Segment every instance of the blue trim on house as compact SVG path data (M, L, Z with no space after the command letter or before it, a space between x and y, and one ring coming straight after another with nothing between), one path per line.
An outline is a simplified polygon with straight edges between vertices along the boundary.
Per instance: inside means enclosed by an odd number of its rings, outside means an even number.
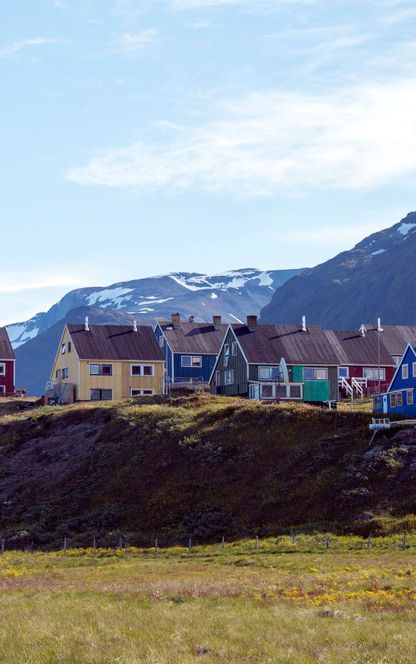
M373 408L375 412L380 413L394 415L404 415L412 418L416 418L416 350L409 344L398 366L388 391L384 394L373 397Z

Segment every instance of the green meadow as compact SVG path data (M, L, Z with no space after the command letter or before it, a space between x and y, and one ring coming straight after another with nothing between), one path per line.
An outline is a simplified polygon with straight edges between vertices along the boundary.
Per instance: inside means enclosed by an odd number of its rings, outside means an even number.
M152 549L74 549L52 553L4 552L0 558L0 643L1 661L10 664L76 664L134 663L167 664L198 662L217 663L327 662L331 664L414 662L416 657L416 536L374 538L371 542L357 537L329 537L329 547L325 535L305 535L260 540L257 547L254 540L188 548Z

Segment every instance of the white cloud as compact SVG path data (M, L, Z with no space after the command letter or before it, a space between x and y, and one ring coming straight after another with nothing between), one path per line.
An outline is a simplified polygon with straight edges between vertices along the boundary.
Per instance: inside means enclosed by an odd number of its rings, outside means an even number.
M16 56L23 50L28 48L42 46L44 45L61 44L69 43L60 39L41 37L35 37L24 40L15 42L11 44L4 46L0 48L0 59L8 59L12 58Z
M172 6L176 9L184 10L191 9L207 8L211 7L240 5L248 7L252 10L259 8L277 8L283 5L297 4L310 5L316 4L319 0L171 0Z
M351 87L332 94L311 94L281 91L266 91L253 93L241 98L211 105L211 113L217 114L217 119L178 125L167 123L154 127L147 137L124 148L107 150L93 157L86 165L71 170L66 176L79 184L146 189L165 188L180 190L195 188L209 191L230 192L242 195L270 195L282 189L297 193L306 188L331 188L356 189L379 186L395 178L416 174L416 117L414 110L416 78L382 84L370 84Z
M134 33L125 33L119 37L115 44L115 50L126 55L131 55L141 50L150 44L157 42L158 31L154 29L148 29Z

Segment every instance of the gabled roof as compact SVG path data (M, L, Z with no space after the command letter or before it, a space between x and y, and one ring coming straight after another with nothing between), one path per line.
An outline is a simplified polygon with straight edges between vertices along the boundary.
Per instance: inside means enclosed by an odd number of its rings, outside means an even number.
M221 348L222 342L228 326L227 324L219 324L215 326L211 323L198 323L180 322L179 324L165 323L158 323L163 331L172 352L177 353L204 354L218 354Z
M85 326L78 324L68 324L67 327L76 351L80 359L97 360L108 360L163 361L164 357L153 332L152 326L138 326L136 333L132 326L116 325L89 325L89 331L85 331Z
M380 337L380 355L379 352L377 334L367 334L363 337L359 332L349 331L336 331L331 330L327 332L329 338L332 339L333 346L338 356L340 365L354 366L353 365L377 366L379 361L381 366L395 366L394 360L384 344L384 339L382 335Z
M0 360L15 360L15 354L11 345L7 331L6 327L0 327Z
M386 325L382 324L383 331L380 335L386 348L391 355L398 356L402 356L408 344L415 346L416 344L416 326L406 325ZM368 335L377 336L377 325L370 324L366 326Z
M246 325L231 325L234 332L249 363L258 364L278 364L283 356L288 364L313 365L338 365L339 361L335 350L332 345L333 339L329 337L328 332L320 327L310 325L305 333L297 325L281 325L259 324L252 330Z

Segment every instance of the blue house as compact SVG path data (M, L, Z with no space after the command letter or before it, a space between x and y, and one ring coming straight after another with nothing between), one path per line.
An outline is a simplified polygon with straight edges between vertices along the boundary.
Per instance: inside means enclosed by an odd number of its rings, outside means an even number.
M376 413L404 415L410 417L416 417L416 350L414 346L409 344L406 349L399 363L388 390L385 394L377 395L373 398L373 408Z
M171 321L167 322L160 322L156 325L155 334L165 358L166 374L166 383L168 388L208 384L228 326L221 322L221 316L214 316L212 323L197 323L192 316L187 322L182 321L180 313L172 314Z

